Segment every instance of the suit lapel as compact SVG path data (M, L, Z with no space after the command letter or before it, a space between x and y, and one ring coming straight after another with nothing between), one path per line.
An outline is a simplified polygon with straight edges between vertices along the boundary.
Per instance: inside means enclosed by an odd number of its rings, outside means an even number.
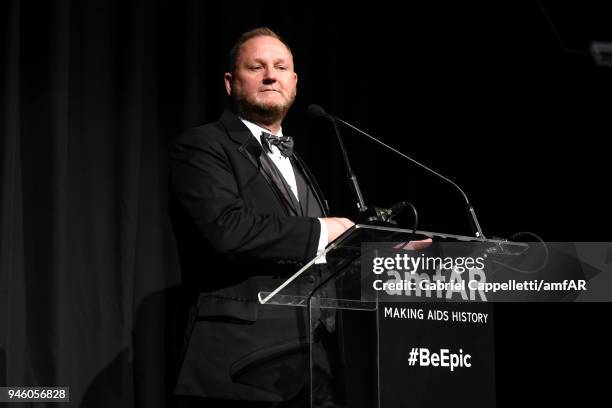
M297 201L287 184L282 180L282 176L271 160L265 154L261 146L246 126L236 115L229 111L225 111L219 120L225 128L230 138L240 145L238 150L249 162L254 165L270 186L279 201L290 215L298 215L300 211Z
M301 209L298 201L288 184L277 167L267 154L263 153L260 156L260 160L263 168L274 182L286 202L291 208L295 215L301 215Z
M293 157L295 165L300 169L303 176L306 182L311 188L316 200L318 201L320 207L323 212L324 216L329 216L330 214L329 208L326 200L316 180L312 174L309 169L300 157L294 152Z

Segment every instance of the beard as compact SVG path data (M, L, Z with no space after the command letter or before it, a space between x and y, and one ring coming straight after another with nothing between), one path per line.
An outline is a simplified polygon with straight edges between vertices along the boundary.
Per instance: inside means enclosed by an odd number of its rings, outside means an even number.
M295 93L286 101L279 103L265 103L249 99L249 98L241 94L236 93L232 99L233 103L238 115L251 122L265 124L271 124L282 121L288 112L295 99Z

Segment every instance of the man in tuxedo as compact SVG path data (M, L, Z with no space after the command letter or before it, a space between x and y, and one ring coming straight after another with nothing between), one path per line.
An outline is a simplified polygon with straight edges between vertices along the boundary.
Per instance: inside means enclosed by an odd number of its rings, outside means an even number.
M284 135L281 125L296 96L297 76L294 70L292 53L286 43L274 32L266 28L259 28L243 34L231 50L229 71L224 75L226 91L232 102L232 109L224 113L218 121L189 130L176 140L171 156L170 199L169 209L180 257L184 284L192 293L195 305L191 310L176 390L184 406L267 407L295 407L304 405L307 368L305 353L307 336L304 309L258 304L257 295L261 289L273 289L323 250L326 246L354 224L348 219L330 217L327 203L312 174L293 149L293 139Z

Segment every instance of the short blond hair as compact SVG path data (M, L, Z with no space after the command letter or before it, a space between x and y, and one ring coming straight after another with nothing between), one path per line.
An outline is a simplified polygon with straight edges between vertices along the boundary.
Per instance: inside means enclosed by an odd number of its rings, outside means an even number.
M230 52L229 63L229 72L234 73L236 68L236 63L238 55L243 44L253 38L265 36L274 38L278 40L285 45L290 54L293 54L289 46L285 40L278 34L269 28L267 27L259 27L252 30L246 32L241 35L237 41L233 46Z

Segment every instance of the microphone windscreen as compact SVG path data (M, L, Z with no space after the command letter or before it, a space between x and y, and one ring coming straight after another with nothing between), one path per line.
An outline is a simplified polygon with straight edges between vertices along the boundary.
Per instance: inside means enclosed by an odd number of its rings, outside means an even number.
M327 115L323 108L321 106L314 104L312 104L308 106L308 112L313 116L322 117L326 117Z

